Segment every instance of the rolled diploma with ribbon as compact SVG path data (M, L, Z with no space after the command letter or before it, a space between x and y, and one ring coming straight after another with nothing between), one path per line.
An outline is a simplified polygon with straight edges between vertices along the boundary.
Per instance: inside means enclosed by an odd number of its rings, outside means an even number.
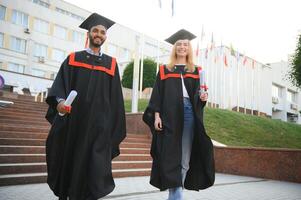
M65 102L64 101L64 106L69 107L70 107L72 103L76 97L77 96L77 92L74 90L72 90L69 94ZM66 114L60 113L59 114L60 116L64 116Z
M199 69L199 76L200 86L199 93L200 95L206 92L208 88L207 88L206 84L205 71L203 69Z

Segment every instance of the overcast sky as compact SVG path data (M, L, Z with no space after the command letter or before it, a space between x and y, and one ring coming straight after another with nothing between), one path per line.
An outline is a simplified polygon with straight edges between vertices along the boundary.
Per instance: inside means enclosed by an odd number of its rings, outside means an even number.
M204 27L205 37L202 43L203 47L210 43L212 33L216 45L224 44L228 46L232 45L235 49L263 63L276 62L283 60L287 60L288 54L292 54L296 48L297 35L301 33L301 0L174 0L174 16L172 16L171 5L171 0L161 0L161 9L159 6L159 0L64 0L89 11L98 13L112 19L118 23L157 39L163 40L178 29L185 28L197 35L201 35L202 26Z

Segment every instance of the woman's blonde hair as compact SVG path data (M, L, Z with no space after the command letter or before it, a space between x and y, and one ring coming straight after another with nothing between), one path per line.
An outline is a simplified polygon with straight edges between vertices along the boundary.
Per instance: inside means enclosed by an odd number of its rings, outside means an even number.
M188 52L186 58L186 66L190 72L194 72L195 68L195 66L193 62L193 53L192 46L189 40L188 43ZM175 66L177 57L176 52L176 47L177 41L173 46L172 51L170 57L170 61L168 65L167 64L168 69L173 70L174 66Z

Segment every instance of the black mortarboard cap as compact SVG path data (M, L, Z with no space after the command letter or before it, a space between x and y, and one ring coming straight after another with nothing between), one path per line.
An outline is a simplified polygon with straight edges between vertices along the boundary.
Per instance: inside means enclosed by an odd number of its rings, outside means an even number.
M183 40L188 39L189 41L194 39L195 37L196 39L196 36L188 31L184 29L182 29L178 31L165 40L167 42L173 45L179 40Z
M86 20L82 22L82 24L78 27L85 29L89 31L93 26L101 25L105 27L108 30L115 22L111 20L96 13L92 13Z

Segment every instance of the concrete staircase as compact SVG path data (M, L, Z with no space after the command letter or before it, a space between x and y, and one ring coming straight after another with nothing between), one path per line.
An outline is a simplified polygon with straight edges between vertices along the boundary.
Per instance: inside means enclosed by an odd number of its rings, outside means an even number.
M47 137L50 126L44 117L47 109L46 103L34 102L32 97L19 95L17 98L0 97L1 100L12 101L15 103L6 107L0 107L0 186L11 185L34 183L41 183L46 182L47 175L46 171L45 154L45 141ZM150 174L151 162L151 158L149 154L150 148L150 138L146 135L128 134L126 138L121 145L121 155L113 160L113 177L147 176Z

